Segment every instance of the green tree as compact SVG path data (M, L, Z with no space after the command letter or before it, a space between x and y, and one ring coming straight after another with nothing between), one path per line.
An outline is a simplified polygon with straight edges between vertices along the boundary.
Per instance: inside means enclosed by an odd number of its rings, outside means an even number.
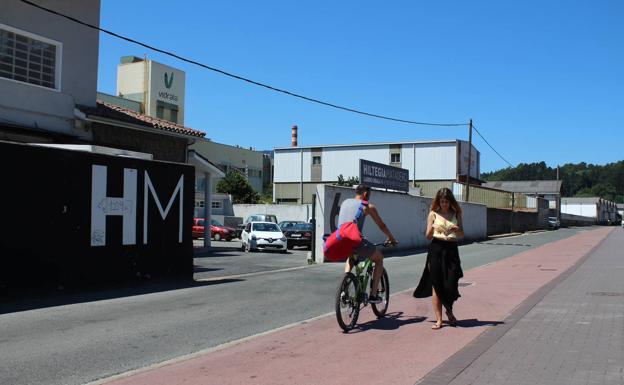
M359 185L359 178L357 177L350 177L345 181L346 185L350 186Z
M268 184L265 188L263 194L261 195L259 203L268 204L272 204L273 202L273 188L272 184Z
M565 164L560 167L559 177L562 182L563 196L597 196L620 203L624 203L624 160L604 165L596 165L583 162L576 164ZM482 178L487 181L510 180L551 180L556 179L556 168L549 167L543 162L520 165L513 168L508 168L482 174Z
M232 195L233 199L233 203L237 204L239 203L252 204L256 203L260 200L260 196L252 187L247 179L239 172L235 171L231 171L226 174L226 176L219 181L216 187L216 191L220 193L224 193Z
M358 185L359 183L359 178L357 177L349 177L345 180L343 175L341 174L336 178L338 179L336 185L341 186L351 186Z

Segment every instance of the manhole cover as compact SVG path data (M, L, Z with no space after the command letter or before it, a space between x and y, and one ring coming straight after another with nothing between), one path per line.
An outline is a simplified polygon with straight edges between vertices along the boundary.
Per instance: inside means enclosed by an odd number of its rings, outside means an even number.
M465 287L470 286L474 284L473 282L459 282L458 285L460 287Z
M624 293L612 292L588 292L589 295L596 296L624 296Z

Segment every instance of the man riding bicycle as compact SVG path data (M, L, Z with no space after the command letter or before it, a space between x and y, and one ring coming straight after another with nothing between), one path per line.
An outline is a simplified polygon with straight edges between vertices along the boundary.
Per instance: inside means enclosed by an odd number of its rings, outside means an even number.
M396 240L381 218L376 208L373 204L368 203L371 192L370 187L363 185L358 185L355 191L355 198L350 198L341 203L338 219L339 226L348 222L356 222L361 234L366 216L370 215L373 219L381 231L388 237L388 241L392 244L397 244ZM345 264L345 273L351 272L354 263L358 263L364 261L368 258L374 263L374 269L372 287L371 293L368 299L368 303L380 303L382 300L377 294L378 287L381 276L383 273L383 255L381 251L362 236L362 242L354 250L357 261L348 258Z

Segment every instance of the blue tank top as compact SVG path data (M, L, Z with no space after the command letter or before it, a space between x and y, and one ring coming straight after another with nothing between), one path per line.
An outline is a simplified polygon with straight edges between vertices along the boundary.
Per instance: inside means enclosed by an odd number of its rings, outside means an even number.
M342 202L340 206L340 210L338 220L338 224L340 225L347 222L356 222L359 230L362 231L366 217L363 212L363 208L367 205L367 202L355 198L351 198Z

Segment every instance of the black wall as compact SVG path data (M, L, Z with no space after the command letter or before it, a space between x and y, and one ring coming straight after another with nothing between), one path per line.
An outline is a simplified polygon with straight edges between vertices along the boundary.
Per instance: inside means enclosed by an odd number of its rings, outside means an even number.
M194 201L194 168L185 164L151 161L3 142L0 142L0 168L2 181L0 191L0 285L8 286L77 285L124 280L141 273L153 276L180 276L193 278L193 252L191 232ZM119 197L123 196L124 168L137 169L136 245L122 245L122 216L107 216L106 246L91 246L92 165L107 166L107 197ZM178 231L179 217L179 198L175 199L167 218L163 220L150 193L148 201L148 243L143 245L144 178L147 171L163 206L167 205L180 178L184 174L183 215L183 236L180 244Z

